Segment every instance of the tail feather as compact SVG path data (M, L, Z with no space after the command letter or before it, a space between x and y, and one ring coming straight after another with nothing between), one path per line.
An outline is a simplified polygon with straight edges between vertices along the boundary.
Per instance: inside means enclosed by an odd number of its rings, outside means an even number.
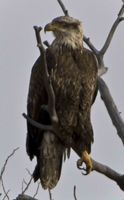
M45 132L43 137L40 149L39 164L39 173L42 187L45 189L53 189L57 184L59 180L61 174L62 162L63 155L65 148L54 134L50 132Z

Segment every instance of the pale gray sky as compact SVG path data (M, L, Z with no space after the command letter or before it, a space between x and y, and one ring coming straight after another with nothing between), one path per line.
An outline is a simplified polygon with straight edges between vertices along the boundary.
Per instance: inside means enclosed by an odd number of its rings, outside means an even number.
M0 0L0 83L0 133L1 137L0 148L0 168L1 168L7 156L14 148L19 146L20 150L16 154L10 161L7 167L4 177L6 189L10 189L10 195L11 199L16 197L21 191L21 186L23 178L27 179L29 178L25 169L27 168L33 170L35 162L30 162L25 152L26 124L21 114L26 111L26 101L31 68L39 53L39 52L36 46L36 41L33 28L33 25L39 25L43 26L57 16L63 15L63 14L56 0L36 0L38 1L30 0ZM120 200L124 199L124 194L118 187L116 184L105 177L95 172L92 173L88 176L82 176L80 171L76 167L77 156L73 152L71 155L71 159L67 161L63 165L62 175L58 185L53 191L53 196L54 200L73 200L73 186L77 185L77 194L78 200L82 199L89 200L111 200ZM104 1L96 0L93 1L89 0L65 0L64 2L70 13L74 17L79 19L83 22L85 33L90 38L97 48L100 48L104 41L111 26L117 15L122 3L121 0L108 0ZM92 110L92 120L94 129L95 141L92 150L92 154L93 158L106 164L118 171L124 173L124 151L121 140L118 137L102 101L98 95L96 102ZM108 73L104 75L104 79L108 85L121 114L124 119L124 103L123 96L124 72L124 55L123 57L124 47L123 37L124 35L124 23L122 22L119 26L109 49L105 57L105 64L109 69ZM49 199L47 191L43 191L41 187L37 199ZM37 184L32 184L31 189L26 193L30 195L34 194ZM43 35L44 39L52 40L51 34Z

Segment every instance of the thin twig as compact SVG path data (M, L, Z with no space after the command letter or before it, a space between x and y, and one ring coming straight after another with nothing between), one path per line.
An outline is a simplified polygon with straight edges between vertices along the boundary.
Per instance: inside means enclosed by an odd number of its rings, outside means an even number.
M15 153L19 148L18 146L17 148L13 150L11 154L6 158L8 159L6 159L1 171L0 176L0 181L2 178L3 174L5 171L6 166L9 160Z
M74 200L77 200L76 193L76 186L74 186L73 192L74 198Z
M48 189L49 197L50 200L54 200L52 198L52 193L50 189Z
M24 194L28 189L31 184L32 180L33 180L33 176L32 175L28 169L26 169L26 170L30 176L31 178L30 177L28 184L25 180L24 178L23 181L24 182L26 186L25 189L21 188L23 189L21 194L24 195Z
M30 171L28 171L30 170L26 168L26 170L31 177L32 177L32 175Z
M3 191L5 195L3 199L7 198L9 200L10 199L8 195L8 194L10 190L6 191L3 180L3 178L1 178L2 186Z
M31 177L25 188L22 192L21 194L23 195L28 189L31 184L31 183L33 179L33 177Z
M6 194L3 198L2 200L5 200L6 199L8 194L10 191L9 189L6 193Z
M33 197L34 199L37 195L39 190L40 182L38 182L37 188L35 193Z
M117 28L119 23L124 20L124 18L122 16L124 13L124 4L123 4L120 10L117 18L112 26L112 27L104 44L102 48L99 52L103 57L106 52L108 48L109 47L113 37L116 30L116 28Z

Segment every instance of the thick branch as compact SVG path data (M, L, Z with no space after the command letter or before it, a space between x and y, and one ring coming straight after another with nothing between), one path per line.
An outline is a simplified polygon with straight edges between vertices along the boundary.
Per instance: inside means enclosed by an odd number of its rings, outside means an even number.
M107 86L103 79L99 77L98 80L99 92L100 90L101 97L104 101L106 107L111 119L114 126L116 127L118 135L121 139L124 145L124 123L121 117L120 113L117 108L117 106L116 106L114 101Z
M98 172L106 176L117 183L120 188L120 189L124 191L124 175L122 175L118 173L109 167L100 163L95 161L96 160L92 160L93 162L93 170Z

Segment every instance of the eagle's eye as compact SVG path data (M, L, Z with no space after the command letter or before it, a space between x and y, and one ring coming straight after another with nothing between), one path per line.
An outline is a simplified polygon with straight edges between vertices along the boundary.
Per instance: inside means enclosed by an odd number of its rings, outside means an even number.
M61 26L64 27L68 27L68 24L64 22L61 22Z

